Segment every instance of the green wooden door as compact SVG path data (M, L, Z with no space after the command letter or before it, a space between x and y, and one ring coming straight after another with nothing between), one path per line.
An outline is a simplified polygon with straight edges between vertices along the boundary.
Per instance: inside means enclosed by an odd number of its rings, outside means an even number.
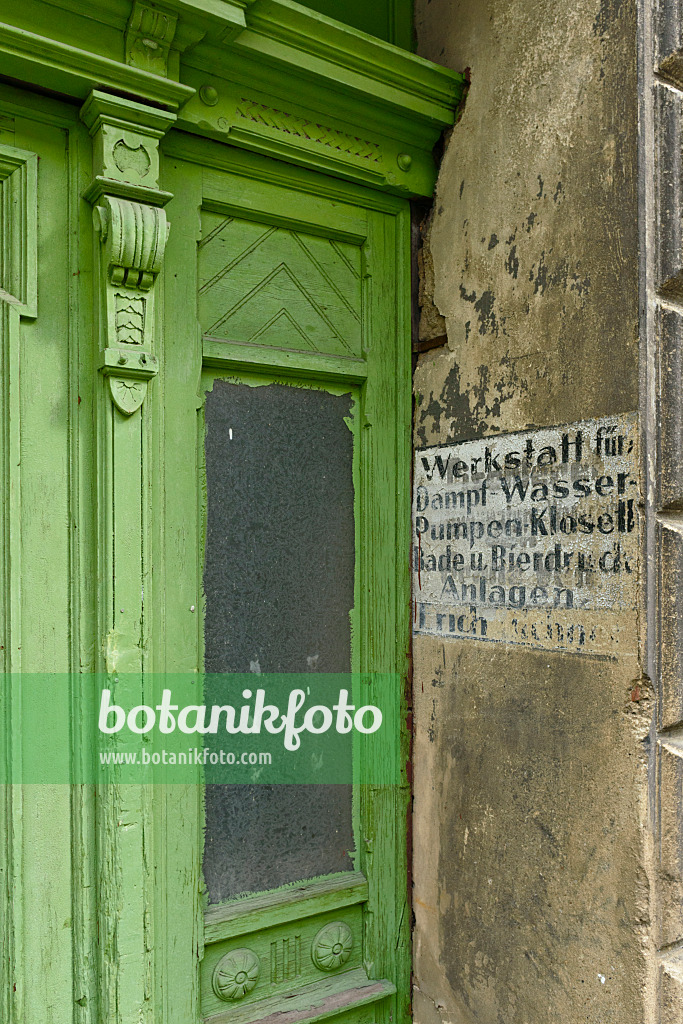
M13 682L2 691L4 758L46 749L60 752L51 774L21 793L3 786L6 838L0 853L0 873L13 909L3 919L4 1017L14 1022L42 1020L47 1006L57 1021L187 1024L205 1019L247 1023L285 1012L288 1020L395 1021L409 1019L406 738L402 716L408 641L409 332L407 207L401 200L179 133L164 140L159 179L173 199L146 184L135 201L92 189L90 137L75 108L3 86L0 90L0 173L3 201L2 355L3 365L3 643L6 673L40 674L41 702L51 710L30 729ZM381 744L355 738L346 775L318 771L263 785L254 775L229 788L206 790L200 769L169 785L131 778L94 786L99 672L119 704L156 704L169 684L178 704L197 704L203 669L265 677L274 671L301 678L344 677L354 705L380 705L386 712ZM129 218L142 228L143 247L130 258L113 243ZM171 222L163 269L149 238L161 249ZM128 102L101 95L99 111Z
M363 1022L406 1019L409 1011L409 913L407 909L405 743L401 713L406 676L409 598L406 568L409 427L408 226L406 204L213 145L165 140L164 181L174 196L166 211L173 226L166 255L164 301L166 333L159 421L163 447L157 488L164 506L159 621L165 637L165 670L243 673L266 680L275 672L318 685L322 675L347 680L355 706L379 704L386 710L384 743L355 741L349 773L296 776L262 785L258 768L232 786L209 786L194 808L198 819L185 830L189 847L204 833L202 893L197 905L200 932L199 1011L203 1018L248 1023L285 1012L292 1021L331 1018ZM181 892L190 853L176 832L167 868ZM187 794L170 793L167 822L188 821ZM214 683L205 676L205 700Z

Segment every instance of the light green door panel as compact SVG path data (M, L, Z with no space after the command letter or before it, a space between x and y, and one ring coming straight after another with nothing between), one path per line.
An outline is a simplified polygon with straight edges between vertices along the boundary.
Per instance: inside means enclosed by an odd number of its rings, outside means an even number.
M164 472L166 480L166 537L183 538L165 546L166 576L187 581L187 561L193 559L196 588L183 589L183 602L167 595L166 630L167 667L174 666L175 626L191 644L183 604L200 608L205 489L201 462L204 439L203 396L215 379L267 388L271 384L319 389L354 396L356 551L353 664L367 675L370 701L376 673L391 674L397 688L405 677L409 602L403 555L407 539L402 507L409 483L396 468L407 464L409 409L409 352L407 294L407 212L399 202L389 214L363 206L352 188L345 203L305 194L306 176L279 168L277 184L217 170L201 172L196 163L174 157L172 140L164 167L165 182L175 197L166 209L177 235L169 241L166 266L165 321L177 325L193 300L199 321L165 337L163 421L166 425ZM407 912L405 826L408 800L405 784L385 787L362 784L373 777L373 765L359 766L354 793L355 869L216 904L203 911L199 1004L202 1017L220 1022L257 1020L290 1007L306 1019L341 1018L354 1022L406 1019L409 1002L409 916ZM332 931L332 947L345 947L339 963L332 954L331 973L315 964L313 949L323 956ZM188 851L202 826L199 807L186 821ZM178 918L188 940L197 919L197 902ZM226 995L244 975L248 991L238 999ZM195 616L195 641L201 646L201 615ZM183 868L168 858L168 869L180 878ZM190 271L188 255L192 243L196 262ZM182 975L167 982L182 989Z
M202 239L199 262L199 317L203 333L211 337L290 348L325 352L330 355L359 356L361 352L361 247L330 237L325 238L295 230L205 211L202 217Z
M0 458L2 469L0 512L0 646L5 677L0 700L0 748L7 777L21 781L21 765L40 755L41 747L60 750L65 770L59 785L1 786L3 822L0 856L3 901L0 967L0 1017L11 1024L44 1020L47 1013L58 1024L72 1024L74 999L92 997L84 961L91 948L93 843L84 848L79 842L91 812L90 794L67 785L72 757L78 757L78 742L72 742L71 722L78 717L79 693L41 675L41 698L53 711L50 735L24 730L20 673L68 673L79 666L83 618L80 609L80 567L87 573L87 530L81 535L78 504L79 450L77 437L79 356L83 325L77 297L80 292L89 314L90 210L81 208L79 196L89 155L89 140L74 108L3 85L0 90Z

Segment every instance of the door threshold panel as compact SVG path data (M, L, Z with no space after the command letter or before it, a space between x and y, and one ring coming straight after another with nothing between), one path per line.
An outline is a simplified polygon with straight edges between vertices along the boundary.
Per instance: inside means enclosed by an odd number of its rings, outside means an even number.
M288 994L273 997L239 1008L232 1006L228 1010L204 1019L205 1024L271 1024L313 1024L344 1012L372 1004L396 993L396 986L389 980L370 981L362 967L357 969L327 978Z
M266 370L269 374L362 384L368 376L367 361L360 357L327 354L309 350L286 349L203 336L203 365L234 371L248 371L257 372Z
M255 931L263 927L270 927L368 901L368 881L361 872L351 872L347 874L314 882L297 884L282 890L259 894L229 903L210 907L205 915L205 943L208 944Z

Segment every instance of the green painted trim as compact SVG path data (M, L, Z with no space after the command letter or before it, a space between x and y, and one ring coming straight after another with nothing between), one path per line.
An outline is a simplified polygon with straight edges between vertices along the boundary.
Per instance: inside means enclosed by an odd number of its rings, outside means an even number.
M347 971L311 985L306 985L294 994L290 993L285 996L272 996L248 1007L233 1006L224 1013L205 1018L206 1024L261 1024L295 1024L300 1021L312 1024L316 1021L333 1019L346 1011L369 1006L393 994L396 990L390 981L371 981L364 970L360 967L354 971Z
M7 24L0 24L0 51L3 75L83 100L96 88L106 88L126 91L141 99L175 110L193 94L193 90L186 86L138 69L92 51L64 43L58 40Z
M154 351L156 278L161 271L168 232L165 214L157 205L142 205L107 193L95 211L91 229L97 255L95 273L99 357L88 390L94 392L96 429L95 462L97 537L97 671L107 673L115 698L139 704L152 697L150 680L152 635L146 607L152 583L152 527L150 511L152 492L151 413L145 401L149 378L158 372L158 360ZM153 1006L150 979L155 978L155 864L150 855L155 835L155 794L152 786L113 783L98 787L95 821L98 846L97 911L98 1000L100 1016L111 1024L152 1020ZM128 100L93 95L81 111L94 139L93 170L97 181L125 171L115 160L120 135L128 152L144 152L152 202L157 198L158 141L173 117ZM119 313L121 301L135 313L122 325Z
M17 673L21 667L21 563L20 398L19 394L20 366L20 319L17 305L0 297L0 361L2 389L0 408L2 432L0 463L2 471L2 499L0 511L2 546L0 605L4 671ZM24 924L22 855L23 839L22 786L3 786L0 803L3 815L0 851L0 873L3 897L0 981L3 989L2 1005L5 1018L10 1024L19 1024L23 1019L24 980L21 962L22 938ZM4 694L0 721L2 732L1 754L7 770L21 770L22 749L21 710L19 693Z
M361 0L307 0L306 7L363 32L409 51L414 50L413 7L412 0L377 0L371 6Z
M245 10L255 0L171 0L163 6L179 13L188 15L192 20L203 21L208 20L220 27L221 32L225 33L226 25L233 26L238 30L246 27Z
M337 875L315 882L294 885L278 890L240 899L233 902L209 907L205 915L205 943L215 942L283 923L366 902L368 897L368 884L366 878L359 871L344 875Z
M1 468L0 535L3 544L0 562L0 618L3 655L1 659L5 672L20 673L23 659L22 584L23 577L22 536L22 395L21 320L37 316L38 281L37 276L38 221L37 156L35 152L0 144L1 252L2 278L0 290L0 404ZM23 853L25 839L23 787L17 785L2 787L2 842L0 846L0 874L5 905L2 914L2 964L0 978L4 992L1 1003L8 1024L19 1024L24 1018L24 999L28 980L23 960L25 916L24 900L25 877ZM21 696L18 688L5 695L0 713L1 755L9 771L21 771L23 741Z
M405 569L408 548L409 462L411 382L410 365L409 213L407 205L395 219L370 213L368 247L372 254L364 318L375 324L374 348L383 356L371 366L363 412L362 429L368 436L361 473L362 492L373 494L373 502L365 507L365 563L362 569L364 587L360 609L364 658L361 670L371 672L378 666L389 667L400 676L406 674L410 635L410 585ZM363 838L359 867L369 877L369 906L377 909L366 917L364 954L374 976L392 979L397 986L397 996L378 1007L377 1024L406 1023L410 1018L410 916L407 878L406 819L409 797L408 786L381 787L361 786L361 825ZM403 712L399 726L403 750L407 751L407 732ZM405 709L405 693L399 695L401 710ZM372 685L367 698L373 700Z
M259 371L286 377L298 378L304 381L314 380L344 382L361 384L368 376L366 360L349 357L332 357L314 352L288 350L216 339L205 336L203 340L203 361L206 366L233 371Z
M310 206L312 201L321 198L396 215L403 209L404 201L396 196L336 177L315 172L311 169L268 158L259 153L252 152L225 144L227 140L220 141L174 130L162 140L162 149L167 155L205 167L205 180L218 180L219 175L213 175L214 171L226 171L251 180L255 186L277 185L299 193L302 207ZM365 221L362 230L352 228L349 235L337 226L331 236L354 242L362 243L367 233ZM310 223L304 219L300 222L312 233L319 233L317 218ZM217 199L221 208L230 209L230 198ZM249 219L249 208L243 208L239 215ZM213 198L207 198L206 209L213 209ZM271 223L285 223L286 218L276 219L273 215ZM255 204L252 217L260 212ZM217 189L227 196L228 189Z
M78 108L70 105L51 97L4 82L0 82L0 104L3 114L11 118L19 117L23 120L27 119L64 128L68 131L79 123Z
M201 340L196 321L197 287L197 245L200 239L199 211L202 200L202 171L200 166L163 158L162 182L174 195L167 210L172 227L167 244L163 277L157 285L155 349L161 368L145 404L149 416L151 475L150 509L158 510L151 520L153 573L146 593L150 632L154 639L150 654L154 672L186 673L190 681L199 670L201 655L201 544L200 513L203 497L199 483L197 437ZM156 898L153 905L155 946L154 1002L157 1019L167 1024L195 1024L199 1019L199 965L204 949L201 862L203 835L202 787L198 776L197 785L155 787L153 855L157 865Z
M360 83L374 81L374 95L383 101L405 107L428 119L450 118L452 105L462 90L463 76L451 70L437 65L318 13L313 12L290 0L258 0L250 10L247 18L248 28L259 37L259 43L243 34L235 44L246 49L255 46L264 47L266 40L280 44L279 50L271 50L283 62L296 62L295 53L310 59L317 58L326 63L337 66L337 73L342 74L341 85L361 86L363 93L372 91Z
M235 78L239 72L250 83L246 87L215 72L187 67L183 77L200 91L206 86L214 90L220 99L209 111L198 97L189 102L179 117L178 126L184 130L262 154L273 159L309 168L321 174L343 178L376 189L404 196L431 195L436 178L436 167L431 153L442 129L432 127L427 133L412 121L405 120L398 124L374 117L370 99L365 99L339 110L339 93L323 84L314 93L317 102L315 108L294 93L284 96L280 93L285 73L269 82L262 73L265 66L254 60L249 68L235 65ZM365 115L361 121L358 116L359 104Z
M247 13L247 28L225 45L208 35L181 62L181 79L198 90L180 114L179 127L280 159L401 195L431 195L437 173L431 153L441 131L454 122L454 111L465 87L463 77L286 0L257 0Z
M59 199L40 212L38 284L41 310L37 318L22 317L21 327L15 330L13 365L1 385L17 392L9 411L16 437L11 458L16 470L21 454L21 481L9 507L16 503L16 539L21 551L21 634L13 639L20 646L21 670L60 670L68 664L72 618L69 605L68 558L71 524L68 518L67 486L69 449L65 422L69 387L67 339L68 298L73 270L68 261L71 226L68 218L69 136L47 113L15 109L8 114L3 104L2 133L17 148L40 157L38 172L40 195ZM4 792L5 830L2 847L10 854L11 921L6 923L10 948L3 969L9 973L9 1019L14 1024L44 1016L46 1006L64 1006L63 1020L72 1010L74 986L71 917L73 911L71 809L71 787L15 787ZM21 707L15 690L2 705L8 715L16 753L29 750L39 739L22 729ZM70 693L48 694L61 702L50 740L68 759ZM49 572L39 569L49 557ZM11 483L19 483L16 472L11 472ZM45 100L45 108L54 109L53 101Z
M69 475L68 520L75 527L69 531L70 668L73 685L71 694L72 754L75 773L91 763L93 734L80 723L95 721L96 708L84 674L95 669L92 639L96 634L96 615L92 598L96 559L93 536L91 478L93 380L97 380L92 339L92 212L79 198L91 173L91 141L85 128L77 121L67 127L68 181L68 221L72 228L69 234L68 415ZM96 845L93 839L97 834L97 804L94 786L73 786L71 800L72 874L73 996L77 1024L99 1024L97 897L99 872ZM53 118L65 109L54 104Z
M38 315L37 300L37 228L38 208L37 177L38 159L37 154L6 146L0 146L0 194L2 198L2 278L0 282L0 298L15 303L21 316L34 318ZM5 287L5 293L3 297L1 285Z
M386 980L375 981L369 980L364 970L359 968L324 979L317 983L306 986L294 994L265 999L257 1003L242 1007L234 1005L222 1013L204 1019L206 1024L294 1024L301 1022L313 1024L317 1021L334 1018L346 1011L377 1003L393 995L396 990L394 985Z
M68 0L37 6L33 22L17 11L15 24L0 25L0 50L5 75L81 100L98 87L181 113L178 124L182 129L376 189L405 196L430 195L437 175L431 152L442 130L453 123L455 110L464 90L464 77L287 0L236 0L220 4L212 0L166 0L164 28L158 28L157 56L145 62L130 41L138 38L144 0L137 0L127 21L123 10L108 19L104 34L102 0L91 7ZM62 5L70 16L55 24L54 11Z
M242 167L237 164L234 175L227 176L225 172L232 170L225 159L217 174L211 168L204 171L204 184L205 200L202 206L204 210L237 216L241 219L256 221L274 226L304 230L308 233L360 246L365 242L367 235L367 221L363 208L358 206L358 197L345 199L346 205L335 208L333 217L330 216L330 205L326 197L322 201L307 187L308 181L296 169L284 164L262 159L245 153L246 165ZM186 137L186 142L195 141L204 150L208 148L229 159L241 152L230 148L227 154L225 146L201 146L198 140L191 140ZM272 174L267 178L258 173L261 164L269 165ZM319 175L309 175L308 178L320 180ZM272 186L285 188L286 194ZM285 195L287 200L286 207L282 205ZM360 194L367 196L367 189Z
M160 138L172 127L176 119L173 113L130 100L108 94L98 90L93 90L80 110L80 117L94 138L99 130L108 126L115 126L126 132L132 123L138 131L148 129L148 134L153 138Z

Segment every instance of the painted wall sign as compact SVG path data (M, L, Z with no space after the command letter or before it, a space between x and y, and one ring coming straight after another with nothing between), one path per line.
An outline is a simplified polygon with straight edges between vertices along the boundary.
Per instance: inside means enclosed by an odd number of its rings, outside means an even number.
M638 512L639 478L637 415L629 414L419 450L415 454L412 549L414 632L452 639L468 638L595 654L614 654L617 647L636 635L639 538Z

